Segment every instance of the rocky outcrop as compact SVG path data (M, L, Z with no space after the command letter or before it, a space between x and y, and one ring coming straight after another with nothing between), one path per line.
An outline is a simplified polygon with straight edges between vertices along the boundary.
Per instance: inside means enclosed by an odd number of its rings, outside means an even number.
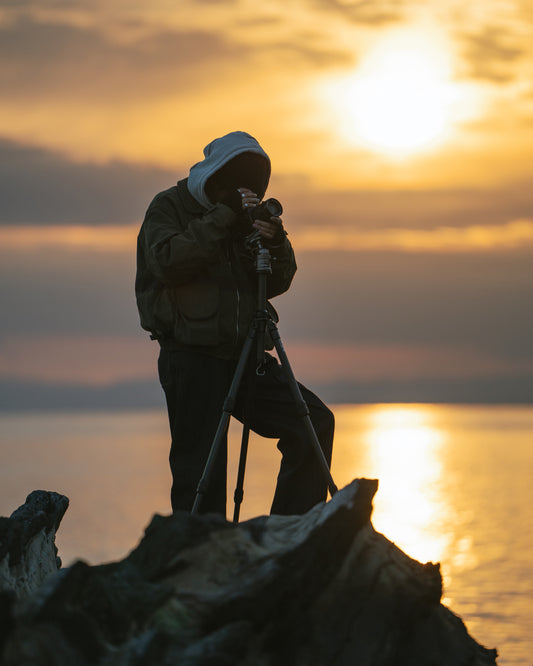
M496 663L496 652L482 647L469 636L461 620L441 604L441 577L438 565L418 563L373 529L370 518L377 481L360 479L338 492L332 500L299 517L260 517L235 526L215 516L183 514L154 517L139 545L123 561L93 567L81 562L52 574L49 569L56 556L51 536L65 510L67 499L53 493L39 495L39 504L50 517L27 529L23 538L10 540L10 522L17 519L17 512L0 524L2 587L0 649L2 666L54 666L98 664L102 666L218 666L239 664L253 666L368 666L483 666ZM46 567L30 566L31 557L43 558ZM22 559L25 572L40 570L43 575L21 576ZM22 511L31 512L32 494Z
M61 565L55 544L55 534L69 505L69 499L56 493L41 491L34 491L27 498L26 503L15 511L10 518L0 517L0 591L13 591L19 597L24 597L33 593L51 573L56 572Z

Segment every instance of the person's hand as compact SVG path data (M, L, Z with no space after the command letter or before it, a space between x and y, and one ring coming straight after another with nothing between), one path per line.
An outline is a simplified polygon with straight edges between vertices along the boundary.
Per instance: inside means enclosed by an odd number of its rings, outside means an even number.
M271 217L270 221L258 220L254 220L252 227L259 232L261 236L267 240L271 241L280 236L283 229L282 220L278 217Z
M246 211L258 205L261 202L256 193L247 188L238 188L238 191L241 195L241 201L242 209Z
M259 232L262 237L271 241L280 236L280 234L283 230L282 220L278 217L271 217L269 221L259 220L253 220L252 228ZM238 188L242 198L242 204L243 210L247 211L256 206L261 202L256 193L249 189L244 187L242 188Z

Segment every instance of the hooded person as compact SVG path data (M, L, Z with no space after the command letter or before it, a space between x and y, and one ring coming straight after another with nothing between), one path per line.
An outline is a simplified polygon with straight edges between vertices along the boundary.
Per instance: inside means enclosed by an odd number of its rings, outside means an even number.
M213 206L213 185L215 181L224 189L223 202L233 209L240 209L240 197L237 191L239 187L245 187L256 193L259 199L263 198L270 178L271 166L269 157L256 140L250 135L244 132L237 131L216 139L207 145L204 149L204 160L197 163L190 169L187 185L189 191L195 199L207 208Z
M171 498L173 511L192 509L199 480L203 471L241 351L255 313L257 292L254 263L245 242L247 234L257 231L272 255L272 272L267 281L267 299L288 291L296 270L294 253L280 218L253 220L253 210L263 199L270 179L271 165L268 155L251 135L239 131L217 138L205 147L203 160L191 167L188 177L156 195L149 206L138 236L135 290L141 325L160 346L158 369L167 404L171 434L170 465L173 479ZM285 514L302 513L326 497L327 488L319 466L308 443L281 367L273 357L268 356L264 374L254 379L253 404L247 421L250 428L262 436L279 438L278 446L283 456L271 513ZM227 447L224 441L200 509L204 512L226 513L226 471ZM330 464L334 425L332 413L315 395L300 385L326 459ZM248 390L244 380L232 415L242 420L244 399Z

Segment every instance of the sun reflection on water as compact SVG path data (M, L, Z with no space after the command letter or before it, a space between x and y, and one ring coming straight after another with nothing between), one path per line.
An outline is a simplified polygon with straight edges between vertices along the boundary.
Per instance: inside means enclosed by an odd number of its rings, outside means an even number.
M388 406L377 406L368 413L362 436L366 451L365 467L374 477L379 479L379 490L374 501L373 523L377 530L382 532L409 554L422 561L440 561L449 544L449 535L442 528L442 518L449 512L443 492L443 469L440 453L447 434L439 428L429 406Z

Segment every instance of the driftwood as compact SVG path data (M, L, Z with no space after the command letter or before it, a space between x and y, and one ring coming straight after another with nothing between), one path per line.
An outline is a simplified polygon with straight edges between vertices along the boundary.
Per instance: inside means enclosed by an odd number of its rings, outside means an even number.
M235 666L349 666L484 666L496 663L496 651L481 647L467 632L461 619L441 604L442 582L438 564L422 564L410 558L371 526L370 518L377 481L360 479L338 492L330 502L319 505L302 517L260 517L235 526L215 516L183 514L154 517L138 547L120 562L91 567L81 561L58 571L53 537L69 501L56 493L31 493L25 506L0 523L0 661L1 666L81 666L96 664L103 666Z

